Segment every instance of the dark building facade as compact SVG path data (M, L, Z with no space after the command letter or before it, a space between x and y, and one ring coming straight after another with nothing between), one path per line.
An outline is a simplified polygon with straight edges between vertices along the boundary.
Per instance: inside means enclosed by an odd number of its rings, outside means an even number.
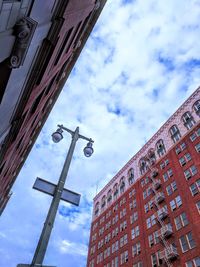
M137 267L155 267L159 266L194 267L200 266L200 88L198 88L188 100L182 105L144 146L116 175L94 198L94 206L89 245L87 267L116 267L120 266Z
M105 4L106 0L50 0L46 1L34 0L0 0L0 215L2 212L11 194L10 190L37 136L65 83L75 63Z

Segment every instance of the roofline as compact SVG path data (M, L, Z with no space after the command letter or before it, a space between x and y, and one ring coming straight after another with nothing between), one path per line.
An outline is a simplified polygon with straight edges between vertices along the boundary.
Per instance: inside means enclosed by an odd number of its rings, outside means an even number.
M158 130L148 141L132 158L128 161L106 185L101 189L93 199L94 202L106 189L108 187L112 184L113 184L116 179L127 169L140 154L142 154L145 149L156 139L159 134L163 132L166 127L167 127L177 114L178 113L183 109L185 105L200 92L200 85L193 93L190 97L186 99L182 105L172 114L169 118Z

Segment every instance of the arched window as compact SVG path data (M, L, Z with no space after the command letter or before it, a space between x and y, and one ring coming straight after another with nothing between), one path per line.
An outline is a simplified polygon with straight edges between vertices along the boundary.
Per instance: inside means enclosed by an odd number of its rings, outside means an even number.
M150 149L148 152L148 157L151 165L153 165L156 161L156 157L154 149Z
M198 100L194 103L193 107L197 115L200 116L200 100Z
M125 177L123 176L120 180L120 194L122 194L125 190Z
M179 139L180 141L181 136L180 132L177 126L178 125L174 125L170 128L169 132L170 130L171 137L174 143L176 143Z
M158 142L156 144L156 150L160 158L162 156L166 153L166 151L163 140L162 139L158 140Z
M189 111L188 111L184 113L182 117L182 122L183 120L184 125L188 130L192 128L195 124L196 123L193 117Z
M142 176L145 172L146 172L148 168L146 159L145 158L141 158L139 164L140 168L140 172Z
M97 202L95 206L95 215L98 215L99 213L99 202Z
M118 196L118 184L116 183L113 188L113 199L116 200Z
M104 209L106 205L106 197L105 194L102 198L101 203L101 208Z
M134 169L132 168L130 168L128 172L128 179L129 185L133 184L134 180Z
M108 192L107 197L107 203L110 204L112 200L112 191L111 188Z

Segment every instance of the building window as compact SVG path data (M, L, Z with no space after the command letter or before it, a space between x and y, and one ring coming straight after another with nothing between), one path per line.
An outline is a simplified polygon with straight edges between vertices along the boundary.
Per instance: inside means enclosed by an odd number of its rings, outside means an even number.
M139 226L137 226L131 230L132 239L137 238L135 237L139 236Z
M181 150L179 146L175 148L175 151L177 155L181 153Z
M152 191L150 190L152 189L148 188L143 192L143 199L146 199L146 197L150 196Z
M200 135L200 129L199 127L196 131L197 136L199 137Z
M177 231L178 230L187 225L189 224L187 223L189 223L185 212L183 212L183 213L176 217L174 220L176 227Z
M179 239L182 251L183 252L185 252L189 250L190 249L194 248L196 246L192 236L192 232L191 232L187 233L187 234L180 237L180 239Z
M193 107L197 115L200 116L200 100L197 100L194 104L194 106Z
M170 206L172 211L181 206L182 205L182 201L180 196L177 196L174 200L170 201Z
M136 192L135 188L133 188L129 193L129 198L132 198L130 197L135 196Z
M141 252L141 246L140 242L137 243L132 246L132 256L134 257L140 254Z
M143 158L141 159L140 160L139 164L140 168L140 172L142 176L146 171L147 171L148 167L145 159Z
M148 238L149 243L149 247L151 247L156 244L159 243L159 236L157 231L155 232L154 233L149 235Z
M200 152L200 143L198 143L195 147L196 150L199 154Z
M156 150L160 158L162 156L166 153L166 151L163 140L161 138L156 144Z
M179 162L181 166L184 166L186 163L187 162L191 160L191 156L190 153L186 153L184 156L179 159Z
M165 168L165 164L163 163L160 164L160 169L164 169Z
M111 267L119 267L119 262L118 257L119 256L115 257L116 258L112 260L112 264Z
M184 125L188 130L192 128L195 124L196 123L193 117L189 111L188 111L184 113L182 117L182 122L183 120Z
M148 229L152 227L152 226L156 224L156 218L154 214L153 215L146 219L147 230Z
M184 166L186 164L186 160L185 157L183 157L179 159L179 162L181 166Z
M130 170L129 168L128 175L128 179L129 185L133 184L134 182L134 170L132 167Z
M138 212L134 212L130 217L130 223L132 224L137 221L138 217Z
M151 255L151 259L152 267L156 267L159 266L159 251Z
M197 179L199 180L195 180L197 181L191 185L190 188L192 196L193 196L199 193L200 191L200 179Z
M147 195L147 191L146 189L143 193L143 199L146 199Z
M94 267L94 259L90 261L89 266L90 267Z
M127 221L126 220L120 224L120 232L127 228Z
M197 209L200 214L200 202L199 200L196 204Z
M177 155L181 153L186 147L186 145L183 141L182 145L181 143L179 147L178 145L175 149L175 151Z
M120 219L124 217L126 214L126 208L124 208L124 209L120 211Z
M171 137L174 143L175 143L180 140L181 136L180 132L177 126L178 125L173 125L170 129L170 131Z
M110 256L110 247L109 247L105 249L104 252L104 259L105 259Z
M113 199L116 200L118 196L118 185L117 182L114 186L113 191Z
M128 240L127 235L126 233L124 236L120 238L120 248L123 247L126 243L127 245Z
M185 149L186 149L186 144L183 142L184 143L180 144L180 147L182 151Z
M167 194L170 195L175 191L177 190L177 186L175 181L173 181L170 185L166 187Z
M124 196L120 201L120 207L124 204L126 203L126 198Z
M135 209L137 205L136 199L133 199L132 203L131 201L129 205L131 211L134 207Z
M95 215L97 216L99 213L99 201L95 206Z
M174 180L171 184L171 185L173 192L177 190L177 186L175 181Z
M149 177L146 177L145 180L145 184L148 184L149 182Z
M194 134L193 132L191 136L190 134L190 139L193 143L195 141L197 137L196 132L194 132Z
M167 159L166 159L160 164L160 168L163 169L169 164L169 160Z
M173 176L173 172L172 169L170 169L165 173L163 174L163 178L165 182L172 176Z
M128 251L123 252L120 256L120 261L121 265L127 262L128 262Z
M145 184L145 183L144 179L142 179L140 183L143 188Z
M145 213L146 213L153 208L153 200L150 200L149 202L144 205L144 207Z
M171 170L170 168L167 172L168 176L169 177L173 176L172 168Z
M156 161L156 156L154 150L155 149L150 149L148 152L148 156L149 162L152 166Z
M168 179L169 178L167 173L164 173L163 176L164 181L167 181Z
M200 257L197 257L187 262L186 263L186 267L199 267L200 265Z
M102 198L101 203L101 208L104 209L106 205L106 197L105 194Z
M144 208L146 214L149 210L149 204L148 203L144 205Z
M112 201L112 191L111 188L108 192L107 197L107 202L109 205Z
M112 244L112 253L116 252L119 248L119 241L118 240Z
M184 171L185 178L188 180L189 179L197 173L197 169L195 165L192 166L188 169Z
M143 261L139 261L139 262L133 264L133 267L143 267L142 262Z
M125 189L125 177L122 177L120 180L120 194L124 193Z
M165 166L167 166L169 163L169 159L165 159L164 164L165 162Z
M166 218L168 216L168 212L167 205L164 206L157 211L157 214L158 220L162 220Z

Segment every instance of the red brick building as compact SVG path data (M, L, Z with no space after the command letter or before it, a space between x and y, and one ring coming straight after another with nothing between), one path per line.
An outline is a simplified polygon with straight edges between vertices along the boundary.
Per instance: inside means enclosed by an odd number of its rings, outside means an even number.
M144 146L113 178L94 198L94 207L89 246L87 267L116 267L120 266L137 267L154 267L158 266L195 267L200 266L200 122L200 87L192 95L168 120Z
M36 0L20 0L4 1L0 1L0 115L0 215L4 209L11 194L10 190L43 125L63 87L97 20L105 4L106 0L51 0L44 1Z

